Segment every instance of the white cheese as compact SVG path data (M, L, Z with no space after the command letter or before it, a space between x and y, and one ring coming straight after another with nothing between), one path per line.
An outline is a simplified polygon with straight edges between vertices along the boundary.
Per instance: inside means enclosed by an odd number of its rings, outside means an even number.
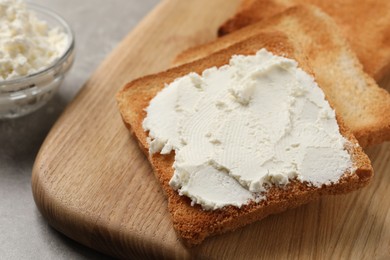
M324 184L336 183L344 173L353 172L351 157L345 148L347 140L340 134L334 111L326 100L324 94L311 76L299 68L296 61L275 55L263 49L251 56L233 56L229 64L219 68L211 68L204 71L202 75L191 73L166 86L150 103L143 125L145 131L149 131L150 145L150 153L160 152L166 154L175 151L174 174L169 184L182 195L188 196L195 203L199 204L205 209L216 209L231 205L239 207L253 201L259 201L266 198L267 188L271 185L286 185L293 179L318 187Z
M46 68L62 55L65 51L69 43L69 38L65 33L60 31L59 28L50 28L46 22L38 19L34 13L28 9L23 1L17 0L0 0L0 80L6 80L13 79L35 73Z

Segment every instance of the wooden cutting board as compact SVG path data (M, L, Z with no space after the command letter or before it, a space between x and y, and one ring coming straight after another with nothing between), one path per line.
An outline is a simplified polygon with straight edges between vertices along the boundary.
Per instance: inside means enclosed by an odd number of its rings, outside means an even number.
M234 232L208 239L202 245L192 248L186 248L175 235L167 208L167 203L146 159L123 124L116 106L115 93L127 82L137 77L168 68L175 55L186 48L215 38L216 27L236 11L239 0L167 0L161 2L122 42L101 65L57 122L44 142L34 165L32 183L34 198L40 211L52 226L71 238L97 250L121 258L208 258L214 259L301 258L390 258L390 188L390 143L369 149L368 153L373 162L376 175L370 186L359 192L343 196L325 198L297 209L273 216Z

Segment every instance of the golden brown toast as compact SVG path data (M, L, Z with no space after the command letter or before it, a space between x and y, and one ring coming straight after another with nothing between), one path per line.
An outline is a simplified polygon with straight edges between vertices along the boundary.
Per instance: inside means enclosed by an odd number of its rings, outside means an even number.
M317 80L336 110L363 147L390 140L390 94L385 90L377 86L374 80L365 73L356 56L352 51L333 19L316 7L308 5L304 5L291 8L270 18L235 31L210 43L192 48L184 52L177 57L175 63L177 65L205 57L215 52L259 33L283 32L291 39L295 39L291 43L295 49L308 58Z
M168 185L173 173L174 154L167 155L155 154L151 156L148 151L147 133L143 130L142 123L146 115L145 109L149 104L150 100L168 83L181 76L194 72L201 74L205 69L215 66L219 67L228 63L232 55L237 54L250 55L255 53L263 47L275 54L295 59L301 68L313 75L306 56L300 49L295 47L300 38L281 32L265 32L245 40L200 60L159 73L141 78L127 84L117 95L118 104L124 123L135 136L152 165L155 174L168 198L168 205L174 227L179 236L187 243L191 245L198 244L203 241L206 237L233 230L268 216L306 203L327 194L341 194L355 190L367 184L372 177L373 173L368 157L364 154L353 135L346 128L338 116L338 120L341 134L354 144L347 148L357 170L351 174L345 173L339 182L319 188L297 181L293 181L285 187L272 187L266 192L267 199L257 203L253 202L240 208L230 206L214 211L204 211L199 205L191 206L190 200L186 196L181 196ZM351 82L339 82L347 85ZM319 52L324 51L320 47Z
M243 27L261 20L266 19L295 5L300 4L312 4L317 6L334 18L336 22L340 27L342 32L348 40L358 57L367 73L379 82L382 79L389 73L390 69L390 1L386 0L324 0L246 0L242 2L242 7L236 15L221 26L219 30L219 35L225 35Z

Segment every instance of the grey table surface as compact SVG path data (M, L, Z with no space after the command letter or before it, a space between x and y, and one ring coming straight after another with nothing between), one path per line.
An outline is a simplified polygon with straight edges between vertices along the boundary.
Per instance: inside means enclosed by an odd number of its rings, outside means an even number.
M0 121L0 259L107 259L110 258L81 245L66 237L49 226L37 209L32 196L31 185L31 173L34 160L45 137L66 106L74 97L95 69L125 35L129 33L137 24L159 1L154 0L43 0L33 0L28 1L45 6L62 15L71 25L76 35L76 60L72 69L67 76L59 91L47 105L30 115L17 119Z

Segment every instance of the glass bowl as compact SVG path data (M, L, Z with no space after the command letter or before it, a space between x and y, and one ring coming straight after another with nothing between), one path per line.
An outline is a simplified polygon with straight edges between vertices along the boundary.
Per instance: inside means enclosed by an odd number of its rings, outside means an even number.
M30 3L26 6L34 12L38 19L43 20L48 24L49 28L57 27L69 37L69 42L64 53L50 65L43 69L35 73L25 76L8 80L0 80L0 119L9 118L14 118L22 116L32 112L43 106L53 97L73 63L74 59L75 40L73 31L65 20L55 13L43 7Z

